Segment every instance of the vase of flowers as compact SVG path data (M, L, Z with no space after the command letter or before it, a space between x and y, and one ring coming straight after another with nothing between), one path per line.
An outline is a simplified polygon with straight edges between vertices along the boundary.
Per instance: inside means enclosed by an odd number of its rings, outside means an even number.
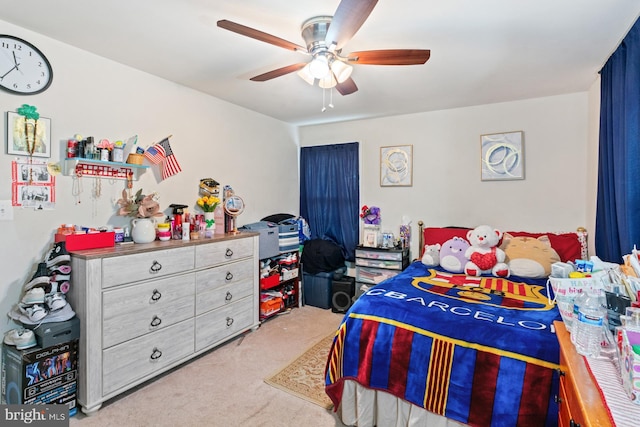
M164 216L160 210L156 192L144 196L140 188L133 196L125 190L123 190L122 197L117 203L119 207L117 215L133 217L131 237L135 243L149 243L155 240L156 236L156 222L155 218Z
M205 237L212 237L214 233L215 227L215 209L219 204L221 200L217 197L212 195L199 197L196 203L198 207L202 210L204 214L205 228Z

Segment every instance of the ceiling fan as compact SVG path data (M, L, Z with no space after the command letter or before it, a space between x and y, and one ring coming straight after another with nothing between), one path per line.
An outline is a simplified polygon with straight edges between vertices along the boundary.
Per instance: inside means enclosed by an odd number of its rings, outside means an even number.
M296 71L306 81L312 85L318 80L318 85L323 88L335 87L340 94L347 95L359 90L351 76L352 68L350 64L383 65L416 65L423 64L430 58L430 50L416 49L395 49L360 51L342 55L342 48L356 33L371 13L379 0L342 0L333 16L318 16L308 19L302 24L301 31L306 47L297 44L258 30L227 20L219 20L216 26L230 31L290 50L305 53L312 57L312 61L293 64L267 72L251 78L252 81L267 81Z

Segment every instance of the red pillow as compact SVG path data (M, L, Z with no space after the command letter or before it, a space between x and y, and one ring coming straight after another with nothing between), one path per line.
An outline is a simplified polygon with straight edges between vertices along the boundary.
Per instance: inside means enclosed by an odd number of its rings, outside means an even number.
M508 231L508 233L516 237L530 237L537 238L544 235L548 236L552 247L558 254L562 262L573 261L582 258L581 244L576 233L533 233L521 231ZM466 240L466 235L470 228L458 227L425 227L423 232L424 240L424 245L442 244L453 237L460 237ZM421 255L424 248L420 248Z

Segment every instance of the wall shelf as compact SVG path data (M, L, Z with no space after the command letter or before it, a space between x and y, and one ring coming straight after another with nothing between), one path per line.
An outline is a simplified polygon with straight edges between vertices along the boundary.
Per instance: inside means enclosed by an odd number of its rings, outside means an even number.
M79 177L101 177L113 179L126 179L131 178L137 180L140 174L144 173L149 166L126 163L113 162L94 159L76 158L68 158L64 160L64 175L75 175Z

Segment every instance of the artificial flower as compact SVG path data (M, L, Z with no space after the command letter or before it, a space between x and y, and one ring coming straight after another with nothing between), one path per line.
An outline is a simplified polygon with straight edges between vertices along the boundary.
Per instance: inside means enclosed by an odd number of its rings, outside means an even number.
M134 198L127 194L127 190L125 189L122 194L122 198L116 202L119 206L118 215L135 217L140 218L161 217L165 215L160 211L159 204L157 201L158 196L156 192L146 195L142 195L142 189L137 191Z
M220 198L213 196L204 196L197 199L197 205L205 212L214 212L216 208L220 202Z

